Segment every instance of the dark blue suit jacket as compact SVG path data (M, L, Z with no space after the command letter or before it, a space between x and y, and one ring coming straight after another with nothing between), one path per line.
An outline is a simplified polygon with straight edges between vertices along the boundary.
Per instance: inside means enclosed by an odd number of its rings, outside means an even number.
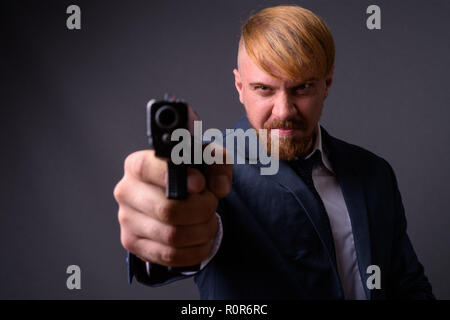
M271 176L260 175L260 164L234 165L232 192L219 202L218 212L221 216L224 231L222 243L218 252L206 268L194 276L202 299L344 299L343 289L338 275L332 235L327 223L318 213L318 209L308 188L285 161L281 161L278 174ZM329 152L329 158L341 187L351 220L359 268L367 299L391 299L396 298L429 299L434 298L430 284L416 255L406 232L406 219L395 175L390 165L385 160L366 150L332 137L321 126L323 143ZM150 277L146 275L144 263L130 254L128 260L130 282L134 275L139 282L152 286L159 286L185 277L162 266L153 265ZM369 276L366 272L368 265L378 265L381 271L381 289L367 289L366 282ZM250 127L245 116L235 126L245 130Z

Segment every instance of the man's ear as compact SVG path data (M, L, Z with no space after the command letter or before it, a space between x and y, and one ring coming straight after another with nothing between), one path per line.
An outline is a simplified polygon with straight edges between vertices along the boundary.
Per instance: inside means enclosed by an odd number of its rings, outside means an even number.
M235 86L237 90L239 95L239 99L242 104L244 104L243 100L243 96L242 92L243 86L239 72L237 69L234 69L233 71L235 78Z
M326 86L325 93L325 99L328 95L328 92L333 82L333 77L335 66L334 64L332 67L332 68L328 74L325 79L326 83L325 81Z

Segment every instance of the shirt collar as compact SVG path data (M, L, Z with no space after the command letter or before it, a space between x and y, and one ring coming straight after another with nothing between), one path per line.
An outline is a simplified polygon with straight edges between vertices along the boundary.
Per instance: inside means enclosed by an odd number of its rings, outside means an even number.
M334 172L328 158L326 154L326 150L324 151L321 132L320 125L318 122L317 125L315 129L316 135L314 146L312 152L304 159L307 159L313 155L315 151L319 150L322 163L327 169L333 173L335 173Z

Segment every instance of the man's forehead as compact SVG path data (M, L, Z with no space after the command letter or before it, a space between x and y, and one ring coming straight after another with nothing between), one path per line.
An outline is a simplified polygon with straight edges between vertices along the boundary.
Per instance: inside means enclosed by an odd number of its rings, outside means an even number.
M253 83L265 84L272 85L276 85L282 83L288 86L292 85L293 86L299 84L299 83L310 82L318 80L317 78L311 75L306 72L303 76L293 79L288 78L288 77L275 68L270 68L270 71L278 77L276 78L269 74L265 71L260 68L252 62L248 64L247 63L239 70L241 77L244 82Z
M282 71L278 69L274 66L267 62L265 64L272 74L278 77L276 78L274 77L261 68L257 65L255 63L248 54L245 49L245 46L240 46L238 56L238 69L240 74L244 81L248 81L250 83L256 82L269 84L282 82L288 84L296 84L301 82L312 81L318 80L316 77L305 69L305 73L300 77L293 79L288 78Z

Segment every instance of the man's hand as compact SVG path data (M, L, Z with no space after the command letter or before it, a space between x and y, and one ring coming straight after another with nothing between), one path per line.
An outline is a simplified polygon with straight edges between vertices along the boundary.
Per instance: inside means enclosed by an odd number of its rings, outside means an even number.
M121 240L123 247L145 261L171 267L183 267L197 265L207 258L212 248L213 241L218 229L218 222L215 214L219 198L225 197L230 191L232 178L232 165L216 164L208 166L205 172L206 178L199 170L188 168L187 188L189 195L187 199L181 200L166 199L165 188L167 180L167 162L154 156L154 150L143 150L129 155L125 161L123 177L115 187L114 196L119 205L118 217L121 229Z

